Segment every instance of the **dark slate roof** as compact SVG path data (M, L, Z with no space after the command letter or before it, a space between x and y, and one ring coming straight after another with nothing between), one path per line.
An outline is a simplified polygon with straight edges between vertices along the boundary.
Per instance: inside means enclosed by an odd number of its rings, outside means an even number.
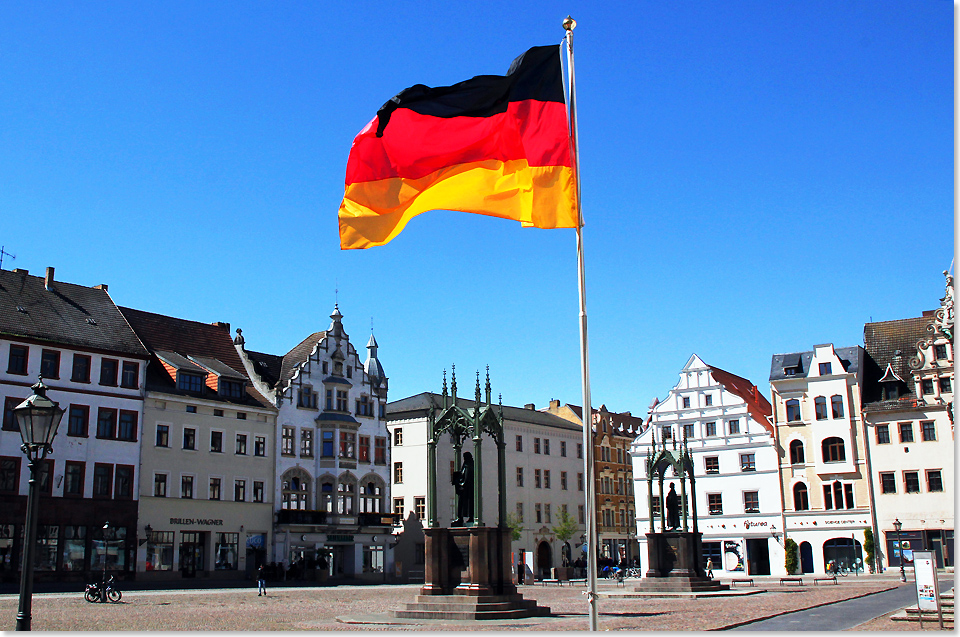
M934 321L933 315L912 318L864 324L864 342L866 351L864 375L863 400L866 410L868 403L870 411L904 408L906 401L912 406L917 398L914 385L910 380L909 360L917 355L917 343L929 336L926 327ZM900 385L901 401L881 401L882 389L879 383L889 365L898 376L906 381Z
M24 271L12 271L0 270L0 334L5 336L31 338L73 348L98 350L146 359L150 355L114 303L106 290L57 281L53 282L51 291L44 288L44 277L31 276Z
M808 375L813 354L813 350L804 352L781 354L774 354L772 358L769 381L773 381L794 378L803 378ZM836 353L842 364L845 372L856 374L859 370L858 359L859 346L835 348ZM800 369L793 375L784 374L784 367L795 367L798 355L800 360Z
M247 375L232 368L217 359L213 358L198 356L191 356L190 358L201 365L205 368L224 378L233 379L247 380Z
M275 386L280 377L283 361L283 357L278 355L244 350L253 363L254 368L261 380L271 387Z
M326 331L320 331L312 334L306 338L282 357L282 365L278 380L281 385L285 385L293 376L297 365L306 361L313 349L326 335Z
M247 380L246 374L235 370L243 370L244 366L230 336L227 324L210 324L176 318L128 308L119 308L145 345L155 352L174 353L182 357L190 356L215 359L231 370L236 378ZM241 399L229 399L210 391L200 395L178 389L175 382L158 361L148 367L146 390L182 395L197 396L204 399L260 406L272 406L271 402L249 385L245 388L248 394Z
M439 409L442 405L442 395L434 393L425 392L403 399L388 403L386 409L387 421L397 420L424 416L432 404ZM580 432L581 426L555 415L534 410L503 405L504 419L516 422L521 422ZM474 401L458 397L458 405L464 408L470 408L474 407Z
M322 412L317 419L319 421L331 421L344 422L356 424L360 423L358 421L348 414L328 412Z
M208 372L204 368L183 356L177 353L163 350L155 350L154 353L160 360L180 370L184 370L206 375Z

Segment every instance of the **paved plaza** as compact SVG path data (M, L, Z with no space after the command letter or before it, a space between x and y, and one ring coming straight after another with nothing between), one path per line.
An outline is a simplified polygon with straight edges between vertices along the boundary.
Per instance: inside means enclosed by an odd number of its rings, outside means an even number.
M583 586L521 586L522 595L552 609L553 617L484 622L408 620L404 623L345 623L356 620L385 619L386 610L414 600L418 585L336 586L317 588L272 587L266 597L258 597L255 588L190 590L126 591L120 604L93 604L85 602L81 592L35 594L33 599L33 630L138 630L298 630L321 631L348 630L586 630L588 626L586 599ZM862 596L902 586L897 577L879 577L841 578L839 585L813 586L812 580L803 586L781 587L777 578L757 578L757 594L724 597L655 599L628 597L634 584L628 580L626 587L600 582L600 630L715 630L735 627L751 621ZM18 602L16 594L0 594L0 630L13 630ZM916 625L906 625L881 617L868 623L871 630L917 630Z

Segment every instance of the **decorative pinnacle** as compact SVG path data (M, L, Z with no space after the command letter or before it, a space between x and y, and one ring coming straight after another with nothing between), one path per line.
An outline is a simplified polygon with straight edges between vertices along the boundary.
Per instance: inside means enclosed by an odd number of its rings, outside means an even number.
M563 20L562 26L565 31L571 32L576 28L576 22L569 14L566 19Z
M475 399L475 406L478 411L481 403L481 395L480 382L479 369L476 373Z
M455 365L452 365L451 378L451 392L453 397L456 405L457 389L456 379L455 372Z
M448 395L447 382L446 371L444 368L443 373L443 379L442 394L444 397Z
M486 367L486 377L485 390L486 400L488 407L491 403L491 389L489 371L489 364Z

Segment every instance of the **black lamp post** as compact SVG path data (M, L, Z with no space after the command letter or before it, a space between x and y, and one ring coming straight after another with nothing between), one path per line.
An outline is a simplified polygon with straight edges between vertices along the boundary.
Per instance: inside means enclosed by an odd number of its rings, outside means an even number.
M902 521L901 523L897 517L893 523L893 525L897 535L897 543L899 551L900 573L900 578L901 582L907 582L904 567L904 558L903 547L901 537Z
M39 494L37 493L38 471L41 462L52 450L52 443L65 410L46 396L47 387L42 383L42 377L38 377L38 381L32 388L34 394L13 409L20 431L23 442L21 450L27 455L30 475L28 486L27 509L24 534L24 553L21 577L19 606L16 625L16 631L30 631L36 536Z

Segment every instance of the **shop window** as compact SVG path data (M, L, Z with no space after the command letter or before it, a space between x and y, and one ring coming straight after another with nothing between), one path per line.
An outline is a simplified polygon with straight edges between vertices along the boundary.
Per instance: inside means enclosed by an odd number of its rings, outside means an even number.
M383 546L376 546L364 545L362 556L364 573L382 573L384 568L384 550Z
M174 532L170 531L151 531L147 537L147 544L145 568L148 571L173 571L174 549Z
M239 544L239 533L215 533L215 570L237 570L238 566Z
M86 555L86 527L77 525L65 525L63 528L62 563L62 570L71 572L84 570Z
M59 525L49 525L39 524L37 530L37 537L35 561L35 570L40 571L55 571L57 567L59 548L59 533L60 529Z
M95 528L93 532L93 553L91 557L91 569L113 571L121 571L126 570L126 561L127 553L125 549L127 528L123 527L111 527L106 529Z

